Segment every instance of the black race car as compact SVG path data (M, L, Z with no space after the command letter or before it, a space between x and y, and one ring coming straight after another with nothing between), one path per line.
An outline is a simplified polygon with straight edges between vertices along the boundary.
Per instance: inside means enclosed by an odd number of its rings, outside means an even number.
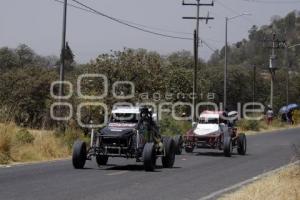
M90 147L87 147L86 143L78 140L74 143L73 150L72 161L74 168L79 169L84 168L86 160L90 160L94 156L98 165L106 165L108 161L109 157L120 157L136 159L137 162L143 162L146 171L151 171L155 170L156 164L156 158L161 157L162 161L163 168L172 168L175 161L175 155L178 150L178 143L180 143L180 137L170 138L172 137L163 137L160 135L158 127L153 119L152 113L148 108L130 107L120 107L113 110L110 120L106 127L98 131L91 130L91 140Z

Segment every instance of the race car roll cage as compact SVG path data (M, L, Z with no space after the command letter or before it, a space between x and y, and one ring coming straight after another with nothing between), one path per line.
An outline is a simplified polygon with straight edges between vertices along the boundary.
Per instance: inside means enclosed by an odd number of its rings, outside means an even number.
M166 151L163 147L163 152L159 151L157 146L158 140L161 140L161 136L159 135L158 128L152 117L152 112L147 109L149 108L141 108L140 117L138 117L138 122L136 126L134 131L136 135L128 138L126 142L127 146L123 147L121 145L117 146L104 146L104 148L101 148L102 140L104 138L110 138L110 136L101 136L100 134L101 130L95 132L95 129L91 128L90 141L90 146L87 150L87 160L91 160L93 156L103 156L116 157L131 158L135 158L139 161L142 161L138 158L141 157L138 153L138 149L142 148L140 142L142 135L139 130L141 126L142 126L144 122L149 123L147 126L147 133L148 138L146 138L145 143L150 142L154 142L156 145L156 157L162 157L166 155ZM130 146L132 141L132 137L136 137L136 145L134 151L135 152L131 152ZM117 150L116 153L109 153L109 150ZM121 139L113 137L115 139Z

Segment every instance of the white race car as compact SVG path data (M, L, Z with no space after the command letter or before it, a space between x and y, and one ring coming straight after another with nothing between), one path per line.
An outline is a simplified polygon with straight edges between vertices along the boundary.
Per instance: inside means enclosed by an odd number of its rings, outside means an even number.
M237 133L237 128L233 127L229 120L226 119L227 115L226 112L220 111L205 111L201 113L198 122L194 124L192 129L187 132L184 137L184 144L186 152L191 153L193 152L194 148L203 148L216 149L223 150L225 156L230 157L232 153L233 148L236 148L238 153L241 155L246 155L247 143L246 137L244 133Z

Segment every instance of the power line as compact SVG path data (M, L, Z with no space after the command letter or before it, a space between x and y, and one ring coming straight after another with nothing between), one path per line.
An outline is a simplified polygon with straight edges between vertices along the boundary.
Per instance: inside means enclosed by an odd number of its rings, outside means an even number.
M74 5L70 3L67 3L68 6L71 7L84 11L94 14L96 13L90 10L86 9L85 9L81 7ZM53 1L64 4L63 0L53 0Z
M175 31L153 27L129 21L116 18L103 13L88 6L78 1L74 0L71 0L74 2L81 6L79 6L73 5L75 4L68 3L68 6L87 12L105 17L109 19L119 23L123 25L125 25L138 30L141 31L152 34L157 35L163 37L171 38L175 39L192 40L194 40L192 38L184 37L180 37L166 34L154 32L155 31L147 30L139 27L137 26L141 26L147 28L159 30L169 32L180 34L190 34L191 36L191 33ZM209 49L214 52L216 51L216 48L211 47L208 43L200 38L201 42ZM65 3L61 0L53 0L56 2L61 3Z
M202 43L208 48L212 51L215 52L217 51L216 48L214 48L205 41L203 40L201 40L201 44Z
M121 24L135 29L140 31L156 35L160 36L165 37L176 39L191 40L193 39L191 38L175 36L159 33L153 31L138 27L138 26L130 24L121 20L103 13L88 6L76 0L71 0L81 6L94 12L97 14L114 21Z
M160 28L155 27L141 24L134 22L122 19L115 18L117 19L124 22L135 25L155 30L167 32L177 34L188 35L192 35L192 33L184 32L179 31L171 30ZM96 13L95 12L88 9L83 8L72 4L70 3L68 3L68 6L85 11L93 14L98 14ZM60 3L63 3L63 1L61 0L53 0Z
M224 8L234 13L235 14L239 14L237 15L241 14L241 13L232 8L228 6L221 2L223 1L219 0L214 0L217 2ZM252 22L254 21L248 20L250 19L243 16L242 20L243 18L245 20L249 23L251 23L251 25L255 24L257 23Z

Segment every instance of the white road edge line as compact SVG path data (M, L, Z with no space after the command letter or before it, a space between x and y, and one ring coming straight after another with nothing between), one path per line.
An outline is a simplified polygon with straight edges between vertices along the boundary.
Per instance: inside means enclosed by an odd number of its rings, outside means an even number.
M293 166L297 164L300 164L300 160L297 161L289 164L288 164L274 170L272 170L268 172L262 174L254 177L252 178L241 182L228 187L212 193L206 196L199 199L197 200L210 200L220 196L225 193L227 193L234 190L238 189L243 186L251 183L255 181L263 178L278 172L284 169L284 168Z
M128 171L118 171L120 172L116 172L107 174L105 175L111 176L120 175L130 172Z
M5 168L18 167L27 166L39 164L44 164L53 163L61 161L66 161L71 159L71 157L67 157L67 158L56 159L43 161L34 161L30 162L18 163L11 163L8 165L0 165L0 168Z

